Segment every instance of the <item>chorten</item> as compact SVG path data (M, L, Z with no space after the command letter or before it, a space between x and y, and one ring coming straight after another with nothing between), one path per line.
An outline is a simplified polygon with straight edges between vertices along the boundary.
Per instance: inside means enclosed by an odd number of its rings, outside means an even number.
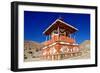
M79 46L76 42L75 38L72 38L71 35L78 31L78 29L71 25L65 22L61 19L57 18L59 19L57 19L42 33L45 35L50 38L47 40L47 38L45 42L44 43L45 46L42 48L42 59L47 60L58 60L65 59L69 58L73 56L77 56L80 52L80 50Z

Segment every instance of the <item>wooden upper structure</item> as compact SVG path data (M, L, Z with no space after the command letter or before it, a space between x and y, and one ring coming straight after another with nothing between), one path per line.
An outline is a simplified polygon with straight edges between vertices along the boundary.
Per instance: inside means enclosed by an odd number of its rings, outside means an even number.
M67 23L66 23L63 21L59 19L58 19L48 27L43 33L43 34L47 35L51 34L51 32L59 27L60 28L64 29L70 33L71 34L77 31L78 29L72 26Z
M63 21L59 19L58 19L53 23L43 32L45 35L49 35L50 37L50 39L49 40L44 42L44 45L49 45L55 42L60 41L61 41L72 44L75 43L75 39L70 37L71 34L77 31L78 31L78 29L72 26L67 23L66 23Z

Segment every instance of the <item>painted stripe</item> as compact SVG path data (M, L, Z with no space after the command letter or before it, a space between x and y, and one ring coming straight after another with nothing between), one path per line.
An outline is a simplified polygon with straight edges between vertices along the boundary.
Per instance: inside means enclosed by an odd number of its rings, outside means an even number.
M61 44L72 45L79 45L77 44L72 44L64 42L59 42ZM49 47L56 45L58 42L54 42L56 43L52 43L52 44L48 46ZM46 45L43 49L47 48L48 47Z

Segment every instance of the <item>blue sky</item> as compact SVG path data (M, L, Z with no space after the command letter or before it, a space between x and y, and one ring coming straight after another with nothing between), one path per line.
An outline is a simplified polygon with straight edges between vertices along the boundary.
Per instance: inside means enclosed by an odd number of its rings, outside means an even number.
M60 13L56 12L58 13L48 12L36 12L28 11L24 11L24 40L30 40L35 41L40 43L44 41L45 41L45 37L46 37L43 33L44 30L45 32L45 29L49 27L57 18L62 17L64 22L65 22L77 28L79 31L75 32L76 36L76 38L75 38L77 43L81 43L86 40L90 40L90 14L81 14L77 13L79 14L73 13Z

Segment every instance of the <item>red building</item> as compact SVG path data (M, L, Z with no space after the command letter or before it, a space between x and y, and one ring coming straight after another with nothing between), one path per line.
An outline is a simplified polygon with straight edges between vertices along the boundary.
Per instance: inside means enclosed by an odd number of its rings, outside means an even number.
M42 58L46 60L56 60L65 59L73 56L77 56L80 52L80 49L78 44L76 43L75 38L72 38L71 35L77 31L78 31L78 29L66 23L60 19L58 19L50 25L43 33L45 35L50 38L49 39L48 41L47 38L45 42L44 43L45 47L42 48L42 56L43 54Z

